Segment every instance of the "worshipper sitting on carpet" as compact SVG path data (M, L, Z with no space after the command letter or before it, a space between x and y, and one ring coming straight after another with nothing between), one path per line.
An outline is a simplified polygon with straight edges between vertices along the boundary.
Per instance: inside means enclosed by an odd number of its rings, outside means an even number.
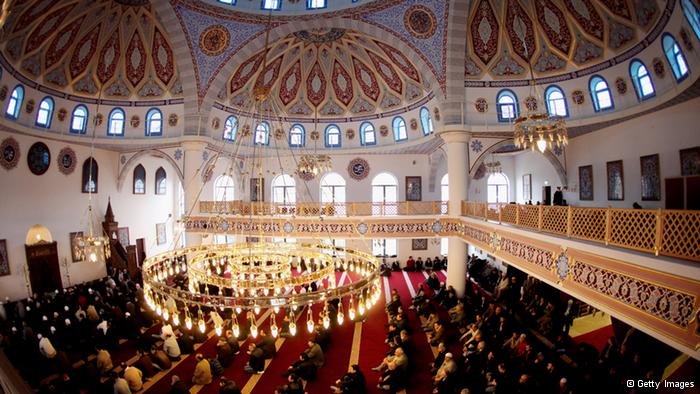
M126 366L124 362L121 365L123 371L123 375L124 379L128 382L129 387L132 392L136 392L141 390L143 386L143 372L134 366Z
M177 343L179 347L182 354L190 354L194 353L194 342L191 336L187 333L181 333L177 338Z
M437 371L434 377L433 383L435 387L434 393L451 392L452 378L457 370L457 366L453 359L452 353L446 353L443 361L440 367Z
M372 368L372 370L377 371L383 371L387 369L389 363L394 363L399 369L406 370L408 366L408 359L404 351L401 347L396 347L398 348L394 349L393 355L389 355L384 358L379 366Z
M142 349L138 349L137 352L138 359L134 365L140 370L142 371L144 380L148 380L156 374L156 368L154 364L149 355L145 353Z
M416 267L416 263L412 256L409 256L409 257L404 268L403 269L404 271L408 271L412 272L415 271Z
M387 364L387 369L383 373L379 380L377 387L378 389L383 390L390 391L394 393L398 391L405 386L404 378L404 374L394 361L392 361Z
M97 368L99 373L103 375L112 370L113 366L111 356L109 352L105 349L98 349L97 358L96 356L97 364Z
M308 348L300 354L299 360L293 363L284 374L285 375L293 374L307 381L314 380L316 376L318 368L322 367L324 363L324 355L320 346L312 338L308 342Z
M213 358L209 358L208 360L211 368L212 375L215 376L219 376L223 375L224 371L224 368L220 362L218 358L218 354L216 354Z
M381 275L384 276L388 277L391 276L392 269L390 265L385 261L383 261L380 266Z
M287 384L285 385L276 387L275 394L304 394L304 390L302 382L300 378L293 374L290 374L287 378Z
M424 263L421 257L418 257L418 258L415 263L415 271L423 271L424 267Z
M429 257L428 256L424 264L424 268L427 270L431 270L433 267L433 260Z
M264 360L272 358L276 354L275 339L267 335L265 331L261 329L259 332L260 339L257 344L250 344L247 354L251 355L250 356L248 364L244 368L245 371L249 373L262 373L264 366Z
M113 393L116 394L132 394L132 393L129 387L129 383L122 377L119 376L116 372L112 372L110 380L114 383L112 384L113 388Z
M436 273L433 270L425 280L425 282L428 287L429 288L434 291L440 288L440 282Z
M430 364L432 374L435 374L442 365L444 361L445 357L448 352L444 342L440 342L437 347L438 353L435 357L435 358L434 362Z
M241 394L241 390L238 387L234 380L229 379L225 378L221 378L220 385L219 394Z
M150 352L150 357L154 365L161 370L169 370L172 366L172 362L164 351L158 349L154 346L152 346Z
M391 266L392 271L401 271L401 267L399 262L398 261L394 261Z
M189 391L186 385L177 375L173 375L171 379L171 387L169 393L170 394L189 394Z
M433 332L435 323L439 321L437 314L433 312L429 316L425 322L421 326L423 331L428 333Z
M441 342L445 340L445 328L441 321L437 321L433 326L433 332L428 333L428 340L431 346L436 346Z
M180 360L181 352L177 340L173 334L167 334L165 339L163 343L163 350L171 361L176 361Z
M228 367L232 362L235 356L234 352L231 347L226 337L221 337L218 341L216 347L216 351L218 360L224 368Z
M206 385L212 382L213 377L212 376L211 366L208 360L199 352L196 356L197 362L192 379L192 383L196 385Z
M359 365L353 363L349 368L347 373L343 375L340 379L336 380L335 385L330 386L330 387L334 394L366 394L366 381L364 375L361 371Z

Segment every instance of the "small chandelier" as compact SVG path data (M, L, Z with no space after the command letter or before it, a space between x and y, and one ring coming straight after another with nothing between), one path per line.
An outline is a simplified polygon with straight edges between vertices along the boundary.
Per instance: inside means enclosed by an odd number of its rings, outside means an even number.
M298 162L296 171L299 176L303 178L306 177L314 177L329 171L332 169L332 163L331 158L329 155L313 153L315 154L305 154L301 155Z
M494 174L501 173L502 169L500 161L494 161L493 156L492 157L492 161L489 163L485 163L486 168L488 174Z

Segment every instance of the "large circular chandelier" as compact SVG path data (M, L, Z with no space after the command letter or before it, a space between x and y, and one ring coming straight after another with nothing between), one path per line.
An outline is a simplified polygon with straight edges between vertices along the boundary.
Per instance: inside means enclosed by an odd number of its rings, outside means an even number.
M213 309L213 314L224 313L230 316L233 331L237 337L240 331L238 316L246 310L258 314L263 310L270 310L270 333L276 337L279 331L275 317L283 308L290 317L289 334L296 334L296 314L301 307L324 303L324 310L319 314L325 327L329 326L328 302L338 300L337 323L342 325L345 319L344 303L350 320L363 315L379 300L381 290L378 262L373 256L359 251L331 246L299 243L290 244L260 242L248 243L198 246L173 250L147 259L143 265L144 296L147 303L160 317L177 325L182 323L190 330L195 323L203 332L205 328L203 308ZM337 284L335 272L341 269L359 278L344 285ZM312 333L315 326L312 308L307 308L306 328ZM223 330L223 319L213 318L215 331L220 335ZM257 327L250 329L253 336L257 335Z
M333 168L330 155L312 153L314 154L304 154L300 156L297 165L297 174L301 177L314 177L329 171Z
M556 116L551 116L546 113L529 113L516 119L514 123L514 143L519 148L529 149L533 150L536 148L543 153L548 149L563 149L568 143L568 135L563 118Z

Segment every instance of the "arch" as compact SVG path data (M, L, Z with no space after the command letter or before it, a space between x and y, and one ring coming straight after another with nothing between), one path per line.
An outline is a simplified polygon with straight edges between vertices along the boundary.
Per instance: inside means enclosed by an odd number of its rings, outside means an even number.
M99 169L97 161L93 157L89 157L83 162L82 172L81 193L97 193L98 191Z
M162 113L159 109L155 108L151 108L147 113L146 117L145 130L145 136L161 136L163 133L163 118Z
M700 40L700 12L695 4L692 0L681 0L681 5L685 16L688 22L691 26L698 40Z
M428 135L434 133L434 126L430 112L425 106L420 109L420 116L423 133L423 135Z
M398 200L398 179L392 174L383 170L372 179L372 215L393 215L397 213L395 207Z
M346 191L347 183L343 176L335 172L328 172L321 179L319 187L321 207L331 204L335 207L335 215L345 216L346 212L345 204L346 202Z
M517 96L512 90L504 89L499 91L496 97L496 101L498 120L500 122L511 122L515 120L519 115L519 106Z
M430 165L428 181L428 188L429 192L434 192L436 186L438 170L439 170L441 165L446 165L446 154L442 146L430 154L428 159Z
M407 140L408 136L406 124L405 120L402 117L398 116L393 119L392 125L394 136L396 142Z
M72 113L70 128L71 133L81 134L85 134L87 127L89 112L86 106L82 105L77 105L74 109Z
M274 203L293 206L296 202L296 183L293 177L288 174L280 174L273 178L271 185L272 191L272 202Z
M42 243L52 243L53 239L52 235L49 229L42 225L37 224L30 227L26 235L25 240L25 245L32 245Z
M500 172L498 173L491 173L487 179L487 203L508 203L510 199L509 193L510 185L508 177L504 173Z
M629 73L638 99L642 101L655 96L655 91L652 79L645 65L638 59L634 59L630 64Z
M331 124L326 127L324 140L325 142L325 147L335 147L340 148L342 145L342 141L340 129L337 125Z
M365 146L372 145L376 145L376 132L374 127L371 122L363 122L360 127L360 131L361 145Z
M41 101L39 105L35 122L36 125L43 128L49 128L51 124L52 117L54 108L54 102L52 98L47 96Z
M154 189L156 195L163 195L167 194L167 176L166 172L163 167L159 167L156 171L155 176L155 185Z
M614 103L612 93L606 80L601 75L593 75L589 81L589 88L595 112L610 110L614 109Z
M289 136L289 140L288 142L290 147L301 147L305 146L305 131L304 127L300 124L294 124L290 129Z
M566 97L563 91L559 86L555 85L550 85L545 91L545 100L548 112L550 116L568 117L568 106L566 101Z
M440 184L441 188L441 192L440 197L441 195L441 201L449 201L449 175L450 174L446 173L442 176Z
M224 125L224 129L222 139L229 141L235 141L237 135L238 127L238 120L236 116L230 115L226 120Z
M107 136L124 136L125 120L125 115L124 111L120 108L115 108L110 112L109 119L107 125Z
M146 171L142 164L138 164L133 171L133 177L132 181L133 186L132 193L135 194L146 194Z
M680 47L674 37L668 33L664 33L662 37L662 46L667 60L673 71L676 82L680 82L689 76L689 68L685 57Z
M174 159L164 152L157 149L149 149L140 151L129 158L125 164L120 168L117 184L117 190L121 191L124 183L128 175L132 172L132 168L137 164L140 159L145 156L150 156L163 159L167 161L175 171L178 178L181 184L184 184L184 176L178 164Z
M231 201L235 200L235 182L232 176L226 175L221 175L217 177L214 183L214 201Z
M270 127L266 121L261 121L263 122L259 122L255 129L254 136L254 145L269 145L269 141Z
M23 102L24 94L24 89L22 85L17 85L12 91L10 95L6 109L6 117L13 119L17 119L21 111L21 107Z

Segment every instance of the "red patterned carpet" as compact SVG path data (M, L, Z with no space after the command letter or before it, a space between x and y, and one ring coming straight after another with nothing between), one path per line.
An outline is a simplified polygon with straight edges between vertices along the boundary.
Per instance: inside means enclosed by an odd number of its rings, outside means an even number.
M574 337L571 339L576 343L581 343L585 342L590 344L594 346L599 352L603 350L609 337L613 336L613 331L612 324L604 327L594 330L585 334Z

